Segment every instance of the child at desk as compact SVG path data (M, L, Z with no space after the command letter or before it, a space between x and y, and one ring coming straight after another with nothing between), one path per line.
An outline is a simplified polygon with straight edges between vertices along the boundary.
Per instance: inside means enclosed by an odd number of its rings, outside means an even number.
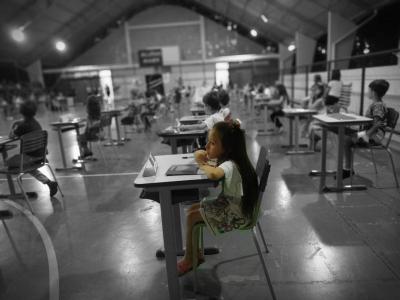
M195 152L195 158L200 167L209 178L213 180L218 180L222 179L222 193L215 199L204 199L198 204L192 205L188 211L187 217L186 236L186 247L185 256L177 263L179 277L180 276L192 270L192 252L200 249L192 249L192 229L194 225L203 221L214 234L219 234L244 227L251 222L252 215L257 201L258 187L258 180L254 169L247 155L244 131L240 129L240 124L235 121L233 122L217 122L209 132L208 142L206 146L206 150L199 150ZM217 159L217 166L212 166L207 163L211 159ZM204 257L199 257L199 263L204 262Z
M217 122L224 121L224 119L220 112L221 107L220 102L220 97L219 92L213 91L204 95L203 100L204 105L205 103L205 111L208 116L204 121L199 124L183 125L179 127L181 131L198 130L210 130Z
M228 122L232 120L232 115L230 110L229 107L230 98L228 93L224 90L222 89L223 90L219 91L219 99L221 107L220 111L219 112L222 116L225 122Z
M89 140L98 138L100 132L101 106L99 97L95 95L90 95L87 100L87 108L86 106L87 114L87 121L86 128L84 133L79 135L78 140L79 146L81 150L80 152L83 158L94 155L93 154L88 147L88 142Z
M11 127L10 134L10 138L20 137L25 134L35 131L42 130L41 126L35 118L36 113L37 109L35 102L28 100L21 104L20 108L20 112L23 117L23 119L15 122ZM48 177L38 170L35 170L28 173L44 184L48 185L50 192L50 197L53 197L57 193L58 189L58 185L56 181L51 181ZM8 168L19 168L21 159L20 154L16 154L8 159L6 165L7 163ZM30 157L34 163L35 158L40 156L43 154L36 151L28 153L29 159Z
M363 131L357 131L347 130L344 142L344 147L345 165L343 169L343 179L350 177L354 172L351 168L351 163L352 153L351 148L355 145L363 146L368 144L372 145L376 145L381 143L384 137L385 133L387 110L385 103L381 100L389 88L389 84L386 80L380 79L372 81L369 85L369 97L372 101L372 102L367 109L365 116L373 119L373 123L364 127Z

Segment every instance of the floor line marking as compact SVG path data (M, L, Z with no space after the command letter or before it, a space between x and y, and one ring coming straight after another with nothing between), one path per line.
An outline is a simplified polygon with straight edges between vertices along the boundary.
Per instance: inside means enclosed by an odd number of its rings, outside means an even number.
M133 175L137 175L140 173L138 172L130 172L128 173L114 173L96 174L84 174L66 175L56 175L57 179L60 178L71 178L90 177L97 177L116 176L122 176ZM35 179L32 177L26 177L22 179L24 180L31 179ZM7 181L7 179L6 178L2 178L0 181Z
M45 248L48 260L49 274L49 300L59 300L59 276L58 265L56 256L52 241L46 230L38 218L29 211L15 202L7 200L2 201L13 207L23 213L33 224L37 230L41 238Z

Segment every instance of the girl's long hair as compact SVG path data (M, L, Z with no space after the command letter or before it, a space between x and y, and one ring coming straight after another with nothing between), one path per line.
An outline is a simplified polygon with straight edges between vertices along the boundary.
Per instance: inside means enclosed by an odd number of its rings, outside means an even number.
M224 152L224 154L221 159L222 161L231 160L236 164L240 173L242 180L243 193L242 202L242 212L246 217L251 218L258 199L258 181L256 173L248 157L246 147L244 130L241 129L239 123L235 121L231 122L219 122L215 124L213 128L216 132L221 141Z

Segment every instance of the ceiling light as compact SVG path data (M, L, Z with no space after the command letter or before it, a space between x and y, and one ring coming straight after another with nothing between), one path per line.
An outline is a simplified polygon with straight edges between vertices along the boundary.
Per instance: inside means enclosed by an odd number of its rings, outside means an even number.
M57 42L56 40L55 47L59 52L64 52L66 50L66 46L65 42L64 42L60 40L58 40Z
M293 51L297 48L296 47L293 43L289 45L288 48L289 51Z
M263 22L266 23L268 22L268 18L264 15L263 14L260 16Z
M258 33L255 29L251 29L250 32L250 33L253 37L257 37Z
M293 42L289 44L291 45L288 46L288 50L291 52L295 50L293 49L296 49L296 47L294 43Z
M11 30L11 37L17 42L22 42L24 41L26 37L24 32L22 28L16 28Z

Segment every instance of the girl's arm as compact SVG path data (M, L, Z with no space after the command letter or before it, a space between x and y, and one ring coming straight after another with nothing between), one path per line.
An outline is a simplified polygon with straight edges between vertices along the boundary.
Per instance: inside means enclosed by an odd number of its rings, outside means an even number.
M373 126L369 129L365 133L369 136L373 135L382 125L382 122L380 118L375 116L373 119L374 119L373 124Z
M211 166L207 164L199 164L199 168L204 172L209 179L214 180L218 180L224 177L224 171L222 168L218 167Z
M372 127L367 130L364 130L357 133L357 138L362 138L367 141L368 141L368 138L372 136L382 125L382 122L380 118L376 116L372 119L374 119Z

